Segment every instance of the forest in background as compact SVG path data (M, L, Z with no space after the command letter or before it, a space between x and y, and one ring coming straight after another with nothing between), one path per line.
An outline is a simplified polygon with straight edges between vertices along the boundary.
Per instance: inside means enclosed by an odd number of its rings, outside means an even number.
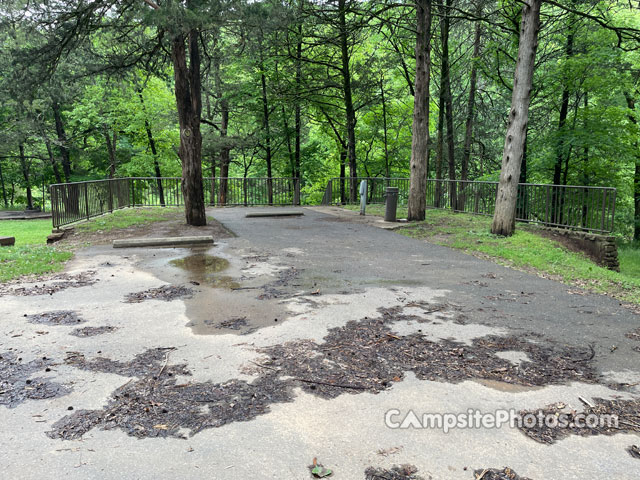
M13 1L0 2L0 204L6 208L28 204L28 189L52 183L127 176L180 176L182 172L172 37L176 30L197 29L199 80L201 84L202 171L205 176L292 176L301 178L304 202L318 203L329 178L341 176L409 177L415 88L416 5L397 2L341 0L329 1L167 1L153 9L151 0L43 2ZM640 217L640 160L637 104L640 100L640 62L637 40L628 33L640 27L638 2L577 0L544 1L542 8L526 144L519 182L617 187L616 233L632 238ZM523 3L517 0L446 0L431 2L428 178L498 180L510 109Z

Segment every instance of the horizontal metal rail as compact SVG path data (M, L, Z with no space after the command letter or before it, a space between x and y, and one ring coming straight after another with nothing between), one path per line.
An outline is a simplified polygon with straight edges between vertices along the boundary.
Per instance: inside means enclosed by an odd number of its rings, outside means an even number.
M59 184L50 185L52 220L54 228L92 218L118 209L135 206L184 206L181 177L130 177ZM300 183L298 178L269 178L203 177L204 199L206 205L242 205L246 206L261 205L300 205Z
M540 184L520 183L518 187L516 210L516 221L534 223L555 227L575 229L602 233L612 232L614 228L616 189L608 187ZM494 214L498 182L484 181L472 181L427 179L426 204L428 208L444 208L459 212L490 216ZM355 204L359 202L359 185L362 180L367 180L367 203L384 203L384 193L387 187L395 187L399 188L398 203L405 206L408 202L409 186L409 178L358 177L352 178L333 178L327 184L322 203L326 205Z

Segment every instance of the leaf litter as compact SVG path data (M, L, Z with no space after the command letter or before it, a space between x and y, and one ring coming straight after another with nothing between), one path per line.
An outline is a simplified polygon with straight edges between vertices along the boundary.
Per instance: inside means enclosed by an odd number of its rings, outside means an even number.
M18 286L25 280L0 285L0 297L5 295L22 296L52 295L60 291L70 288L78 288L93 285L99 281L96 277L96 271L91 270L82 272L76 274L69 274L65 273L53 275L45 280L48 283L37 284L28 287Z
M65 362L80 369L116 374L133 378L114 392L103 409L77 411L59 420L48 434L51 438L76 439L95 427L108 430L117 428L134 437L168 437L185 438L207 428L213 428L237 421L247 421L268 412L271 404L293 401L296 387L323 398L334 398L342 394L377 393L402 380L409 370L422 380L457 382L475 378L489 379L522 385L544 385L576 380L596 383L597 376L591 362L593 355L590 349L550 343L532 343L521 337L488 336L474 340L471 346L450 340L430 341L420 332L404 336L395 334L391 328L395 322L411 320L425 322L423 318L403 313L403 307L380 309L378 317L349 322L343 326L330 329L321 345L309 340L290 342L256 350L265 356L244 369L257 377L250 382L234 379L223 383L203 382L178 383L176 376L191 376L186 365L169 365L170 348L150 349L126 363L101 357L88 359L82 354L70 352ZM516 365L498 356L499 351L525 351L529 360Z
M153 300L172 301L181 298L191 298L193 294L193 289L183 286L165 285L163 286L149 289L144 291L128 294L125 299L125 303L140 303L147 300Z
M11 408L15 407L28 399L39 400L62 396L69 393L71 389L45 378L31 378L36 373L50 371L53 364L51 359L44 357L26 362L14 352L1 352L0 357L0 404Z

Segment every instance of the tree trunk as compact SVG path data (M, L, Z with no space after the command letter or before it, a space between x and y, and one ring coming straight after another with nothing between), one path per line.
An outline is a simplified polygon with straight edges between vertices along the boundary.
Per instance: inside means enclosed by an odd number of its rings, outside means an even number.
M640 149L639 151L640 145L637 139L634 143L635 161L633 183L634 217L634 240L640 240ZM624 92L629 110L629 119L637 128L638 122L635 110L636 106L635 101L631 94Z
M222 98L220 102L221 114L221 119L220 134L223 144L220 150L220 180L219 199L218 203L223 206L227 204L228 188L228 182L230 158L230 150L228 146L224 144L227 138L229 115L229 108L226 98Z
M53 108L56 132L58 137L58 142L62 160L63 172L65 177L65 181L69 184L72 171L71 170L70 152L66 145L67 140L63 122L62 119L60 106L57 101L53 101L52 109Z
M301 112L300 95L302 84L302 34L303 32L302 21L300 18L298 28L298 34L296 50L296 74L295 78L296 90L296 95L294 109L295 137L295 152L294 177L299 179L300 185L302 185L301 156ZM303 0L299 0L300 4L299 7L301 13L303 6Z
M523 5L520 33L518 55L515 73L508 127L506 132L501 171L497 194L495 209L491 230L493 234L508 236L512 235L515 229L515 217L517 198L517 188L527 131L529 107L540 24L540 9L543 0L529 0L529 4Z
M260 62L262 94L263 112L263 125L265 133L265 150L266 154L267 178L268 201L269 205L273 205L273 192L272 169L272 158L271 141L270 122L269 124L270 117L268 101L266 79L261 50L260 54L261 58Z
M343 80L343 90L346 115L347 139L347 152L349 164L350 176L350 201L355 202L358 190L357 181L356 141L355 136L355 124L356 126L355 111L353 105L350 69L349 62L349 56L346 20L346 0L338 0L339 12L340 36L342 68L341 69Z
M154 159L154 169L159 196L161 206L166 206L160 166L158 161L156 145L146 111L146 107L144 101L142 89L138 89L138 94L145 117L144 119L148 142Z
M23 176L25 182L27 197L27 210L33 210L33 201L31 188L30 177L30 168L26 160L24 152L24 148L23 144L19 144L19 151L21 168Z
M175 88L176 101L180 128L180 144L178 154L182 163L182 189L185 205L185 213L187 225L200 226L206 225L206 218L202 174L201 151L202 139L200 129L200 119L202 106L201 93L200 64L199 46L198 42L199 32L191 29L187 36L189 55L189 64L187 68L187 48L184 35L178 35L173 39L172 50L172 60L174 68Z
M436 179L434 205L436 208L440 208L443 194L442 189L442 185L444 157L444 129L445 107L444 82L442 69L441 71L438 108L439 108L437 128L436 147Z
M384 82L384 76L381 76L380 83L381 98L383 119L383 136L384 144L385 166L385 175L388 179L390 176L390 167L388 147L388 135L387 114L385 97Z
M0 161L0 183L2 190L3 200L5 208L9 207L8 199L6 191L4 178L2 170L2 164Z
M446 5L441 7L441 25L442 57L442 76L444 96L445 112L445 116L447 131L447 152L449 172L449 200L451 209L456 211L457 207L457 190L455 164L455 147L454 143L455 139L453 121L453 112L450 73L449 50L450 10L452 0L446 0Z
M109 178L114 178L116 175L116 165L117 161L116 152L116 136L115 132L113 133L114 137L112 142L108 129L105 124L103 127L103 135L105 139L109 158Z
M45 137L45 143L50 162L53 170L54 176L56 180L56 183L63 183L61 175L59 170L58 165L52 150L51 143L48 137ZM4 189L4 183L3 186Z
M468 172L471 159L471 153L473 141L473 127L475 119L475 100L477 85L477 67L480 54L481 38L482 30L480 21L476 21L474 37L473 58L470 76L470 83L465 126L465 135L461 171L462 189L460 201L464 206L465 200L465 188L466 186L464 182L468 180ZM483 4L479 1L476 15L481 16L482 10L481 5Z
M412 148L410 166L410 187L408 203L408 220L424 220L426 207L426 189L427 183L426 175L429 128L429 95L430 73L430 40L431 18L431 0L416 0L416 20L417 28L415 53L416 61L415 88L412 134Z
M569 101L570 92L566 80L563 83L563 88L560 112L559 111L558 132L559 136L556 147L556 160L554 166L553 185L559 185L563 184L562 177L563 164L568 161L566 148L564 139L566 134L565 128L568 115ZM563 201L562 195L563 190L555 187L553 188L551 216L553 223L562 223ZM566 58L569 59L573 54L573 47L574 35L571 30L567 36L566 51Z

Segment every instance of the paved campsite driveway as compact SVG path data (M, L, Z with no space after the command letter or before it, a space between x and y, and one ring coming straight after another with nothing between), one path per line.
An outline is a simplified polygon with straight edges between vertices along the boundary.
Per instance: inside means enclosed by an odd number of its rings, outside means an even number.
M333 470L336 479L395 478L474 479L474 470L509 467L529 479L639 478L640 462L626 451L640 442L637 398L640 393L640 343L632 332L640 326L637 316L608 297L585 294L560 284L506 268L445 248L306 208L302 217L245 219L246 209L223 209L210 212L236 235L209 249L113 249L103 246L81 250L62 277L0 291L0 459L3 478L268 479L307 479L313 458ZM620 434L582 435L512 428L436 429L395 429L385 426L385 413L396 410L391 420L401 420L410 409L417 414L536 410L556 403L581 411L586 404L627 408ZM391 476L392 467L411 464L419 477Z

